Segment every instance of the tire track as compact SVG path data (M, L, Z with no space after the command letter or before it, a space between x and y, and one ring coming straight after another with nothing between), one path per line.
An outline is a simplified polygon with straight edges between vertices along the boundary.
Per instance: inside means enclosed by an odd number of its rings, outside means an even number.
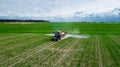
M86 65L88 61L89 57L89 53L91 46L91 42L93 42L93 36L91 36L91 39L90 37L87 43L86 42L84 49L85 47L85 49L81 57L81 62L79 66L86 67Z
M14 34L8 33L6 34L0 33L0 41L5 39L10 38L15 36L24 35L22 34Z
M96 44L95 49L95 56L96 62L93 63L95 63L95 67L99 67L99 52L98 45L101 46L98 44L97 37L98 37L99 40L99 35L97 36L96 35L95 46ZM101 56L101 58L102 58L102 57Z
M36 42L36 41L41 41L43 39L48 37L44 37L41 39L38 40L38 38L37 38L37 40L30 39L29 41L25 41L25 43L23 42L21 42L25 44L17 45L15 44L15 46L12 47L12 46L11 47L6 47L6 49L0 51L0 54L2 53L4 54L4 52L8 51L8 50L11 50L18 47L21 47L25 45L27 45L31 43ZM29 36L29 37L27 37L24 39L23 40L29 39L28 38L35 37L35 38L38 37L38 35L37 36ZM0 55L1 58L2 55ZM19 42L21 43L20 41ZM21 39L22 40L22 39ZM30 42L29 41L30 41ZM10 45L10 44L9 44Z
M56 64L59 64L64 60L67 55L77 43L79 40L74 41L74 44L70 45L72 46L70 47L66 50L65 49L64 53L53 66L54 67L58 65Z
M32 35L30 34L15 34L17 35L13 34L15 35L10 35L9 37L9 35L5 37L1 38L0 37L0 41L7 40L5 39L10 39L18 37L25 35ZM3 35L4 35L4 34L3 33Z
M115 43L116 41L116 44L120 45L120 39L118 37L111 35L113 36L109 36Z
M76 44L75 46L71 52L70 51L68 55L70 56L67 58L66 58L65 62L67 62L66 67L70 67L70 66L74 67L78 67L77 64L78 66L77 62L79 62L80 57L83 50L84 50L84 46L85 40L83 39L79 39L78 44L77 42L77 46ZM64 64L64 63L63 62L63 64Z
M54 54L54 52L49 54L47 56L37 61L41 61L39 62L40 64L43 63L43 61L45 62L46 60L52 57L53 58L51 55L53 55ZM62 45L66 44L71 41L71 39L68 40L67 41L65 40L61 42L64 42L64 44L61 44ZM49 50L54 47L54 45L52 47L47 48ZM60 41L57 43L58 46L60 45L58 43L60 42L61 43ZM35 64L36 67L38 65L38 63ZM66 42L65 42L66 41ZM55 44L56 45L56 44Z
M1 61L3 59L3 61L0 63L0 66L2 63L5 63L8 62L10 59L13 59L5 56L4 54L0 56ZM39 39L39 40L31 41L31 42L29 42L29 44L27 44L29 46L31 44L35 43L35 42L37 42L43 39ZM25 51L30 50L28 47ZM15 55L16 58L16 55L18 56L18 53ZM7 59L6 61L4 61L5 59ZM14 52L12 52L13 54ZM19 49L18 49L19 50ZM22 52L23 53L23 52ZM20 53L21 54L21 53ZM14 54L13 55L14 55ZM14 57L13 57L14 58ZM8 60L8 61L7 61ZM14 60L13 60L14 61ZM4 62L3 61L4 61Z
M21 62L34 55L35 54L39 53L40 52L48 48L53 45L53 43L49 43L49 46L47 46L48 44L44 46L43 48L41 48L41 49L40 48L36 49L33 52L31 52L25 58L23 58L18 61L10 65L9 67L11 67L17 64L16 64ZM40 50L39 50L40 49Z
M19 41L19 39L25 39L24 38L25 36L29 36L31 34L27 34L25 35L21 35L20 38L19 38L16 36L15 35L13 39L12 38L8 39L5 40L0 43L0 46L5 44L14 42L15 41ZM14 38L16 40L13 41ZM2 48L1 46L0 49ZM18 39L17 40L17 38L18 38Z
M37 53L43 51L43 50L48 48L54 44L54 42L48 42L35 48L29 50L19 55L18 55L15 57L6 62L0 64L0 65L4 65L5 64L10 67L11 67L17 64L18 63L22 62L23 61Z
M29 35L22 36L21 38L18 38L18 39L17 38L14 40L12 39L6 42L6 41L5 42L2 42L2 44L1 45L5 45L0 47L0 49L1 51L0 52L5 51L5 50L1 50L6 48L7 50L10 49L10 47L11 45L10 44L15 45L13 43L21 43L21 41L32 37L37 37L39 35L29 36ZM15 48L12 46L12 48ZM23 37L23 38L22 37ZM8 46L7 46L8 45ZM17 46L17 45L16 45Z
M107 39L109 42L107 42L107 47L109 48L107 48L109 51L110 57L112 61L112 65L116 67L116 65L119 67L120 67L120 63L118 59L120 59L120 53L119 55L120 49L120 47L114 40L110 39L112 38L107 36L108 39ZM109 43L110 42L111 42L111 46L109 46Z
M113 64L114 63L113 58L112 58L110 53L109 50L109 45L110 47L109 42L110 42L108 38L108 36L102 36L101 40L102 38L102 43L101 41L102 45L101 43L102 47L101 45L102 49L105 49L101 51L103 52L103 61L105 61L103 65L106 67L114 67Z
M97 56L99 56L98 58L99 60L98 59L99 67L104 67L103 64L102 60L101 49L100 42L98 36L96 37L97 43L98 53L99 55Z
M11 42L13 42L9 44L8 42L8 44L11 46L10 44L15 45L12 43L14 43L17 44L18 42L18 44L21 43L23 43L20 41L23 41L27 39L30 39L32 37L37 37L34 35L35 36L31 35L33 36L24 36L24 38L20 38L16 40L12 40ZM5 48L10 49L8 47L10 46L6 46ZM7 44L3 44L1 45L5 45ZM12 47L13 47L13 46L12 45ZM1 52L1 51L0 50L0 52Z
M90 44L90 49L88 55L86 56L90 57L88 59L88 63L87 61L85 66L90 67L92 67L93 59L93 53L91 52L94 52L94 46L95 48L94 44L95 40L95 36L93 36L91 43L90 41L91 46Z

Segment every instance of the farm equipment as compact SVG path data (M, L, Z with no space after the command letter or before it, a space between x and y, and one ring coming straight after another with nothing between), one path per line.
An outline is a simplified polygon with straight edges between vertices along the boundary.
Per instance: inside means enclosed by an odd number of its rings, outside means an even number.
M67 33L63 32L57 31L56 33L55 31L54 38L53 36L52 41L58 41L64 38L66 34Z

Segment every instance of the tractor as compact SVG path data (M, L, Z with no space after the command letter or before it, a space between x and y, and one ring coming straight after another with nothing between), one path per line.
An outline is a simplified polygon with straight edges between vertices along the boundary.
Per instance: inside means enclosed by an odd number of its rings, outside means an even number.
M66 34L65 32L57 31L54 33L54 38L53 36L52 41L58 41L64 38Z

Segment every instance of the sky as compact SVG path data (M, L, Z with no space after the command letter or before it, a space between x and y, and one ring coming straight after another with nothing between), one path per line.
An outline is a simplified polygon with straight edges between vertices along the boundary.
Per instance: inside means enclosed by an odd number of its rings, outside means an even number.
M53 21L58 19L60 22L59 18L63 18L65 21L66 17L68 19L72 19L70 18L74 16L74 15L78 13L79 14L82 16L85 15L95 14L96 15L101 14L108 13L108 14L116 8L120 8L120 0L0 0L0 18L23 18L40 19L48 19Z

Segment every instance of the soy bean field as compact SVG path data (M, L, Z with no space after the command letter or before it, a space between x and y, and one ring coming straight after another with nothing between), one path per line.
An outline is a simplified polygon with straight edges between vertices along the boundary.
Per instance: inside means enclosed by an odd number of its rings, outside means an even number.
M54 23L50 22L52 23L41 23L21 24L0 24L0 67L120 67L120 24L110 23ZM67 32L67 34L87 35L88 36L90 37L86 38L77 38L69 37L65 39L55 42L51 41L52 36L46 36L45 34L53 33L57 30L59 30Z

